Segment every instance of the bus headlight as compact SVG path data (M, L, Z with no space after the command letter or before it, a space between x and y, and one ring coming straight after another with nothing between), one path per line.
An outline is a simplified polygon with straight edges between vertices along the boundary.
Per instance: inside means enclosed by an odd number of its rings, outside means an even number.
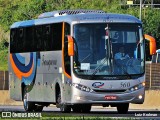
M86 86L79 84L75 83L71 84L76 88L82 91L88 92L92 92L94 91L90 88Z
M145 86L145 82L139 84L135 86L133 86L133 87L128 90L130 91L135 91L139 89L140 89Z

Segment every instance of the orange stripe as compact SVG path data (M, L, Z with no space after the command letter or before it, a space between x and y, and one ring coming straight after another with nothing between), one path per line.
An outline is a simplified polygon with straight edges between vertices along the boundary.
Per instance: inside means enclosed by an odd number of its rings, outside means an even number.
M64 35L65 23L63 21L62 34L62 68L66 77L70 79L71 79L71 77L67 72L66 74L64 63Z
M25 73L23 73L18 69L13 60L12 55L11 53L10 55L10 59L11 65L13 69L14 72L19 79L22 80L22 75L24 77L28 77L32 74L33 70L33 65L32 63L32 67L29 72Z

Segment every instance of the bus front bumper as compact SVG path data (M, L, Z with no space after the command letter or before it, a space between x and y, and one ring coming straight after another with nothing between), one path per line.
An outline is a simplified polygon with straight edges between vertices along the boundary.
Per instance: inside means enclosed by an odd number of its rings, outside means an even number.
M73 91L72 97L71 104L82 104L80 103L87 104L104 104L109 103L107 104L112 103L129 103L142 104L144 101L145 93L145 89L144 87L142 88L132 92L115 93L102 93L90 92L86 92L79 90L75 88Z

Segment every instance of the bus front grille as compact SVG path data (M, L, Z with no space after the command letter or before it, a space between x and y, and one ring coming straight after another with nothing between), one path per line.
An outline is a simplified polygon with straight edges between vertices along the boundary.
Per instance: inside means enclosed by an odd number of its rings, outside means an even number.
M127 91L125 90L94 90L95 92L104 93L122 93Z

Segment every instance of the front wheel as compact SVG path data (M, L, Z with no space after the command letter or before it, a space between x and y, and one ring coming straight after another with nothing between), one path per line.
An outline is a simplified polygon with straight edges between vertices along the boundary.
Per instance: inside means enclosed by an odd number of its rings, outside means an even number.
M72 108L73 112L78 113L82 112L81 111L81 105L77 104L75 105L73 105Z
M24 87L23 94L23 103L25 111L33 111L35 107L35 104L33 102L29 102L28 100L26 87L25 89Z
M119 114L126 114L128 112L129 104L130 103L121 103L123 104L118 104L117 106L117 110Z
M83 104L85 105L80 104L76 104L72 106L73 113L74 112L78 113L76 112L81 113L79 112L85 113L89 113L91 109L91 105L89 104Z
M89 104L85 104L87 105L83 105L82 108L82 113L89 113L91 109L91 105Z
M64 113L68 113L71 112L71 106L70 105L66 105L63 103L62 102L61 97L61 93L60 91L57 97L57 105L60 109L60 111Z

